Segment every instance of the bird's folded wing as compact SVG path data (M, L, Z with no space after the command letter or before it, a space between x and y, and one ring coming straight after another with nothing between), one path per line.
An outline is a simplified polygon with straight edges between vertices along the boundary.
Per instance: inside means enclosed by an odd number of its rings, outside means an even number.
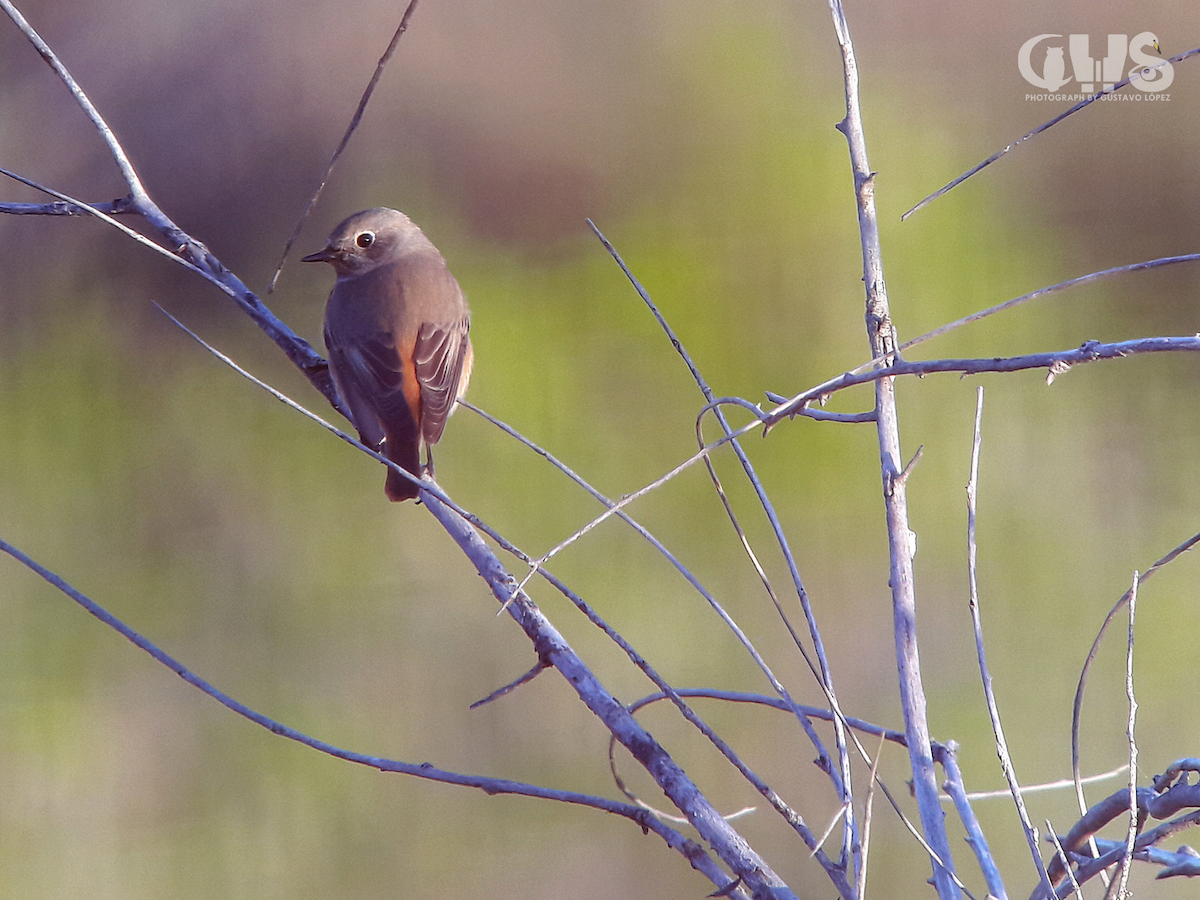
M378 418L386 431L400 438L413 439L417 437L416 422L405 395L401 359L389 333L380 332L367 338L346 346L340 346L327 335L326 341L330 346L330 357L339 381L343 383L349 396L345 398L357 419L360 405L364 403Z
M422 429L425 440L431 444L439 441L447 419L457 399L468 347L469 320L465 317L452 323L423 323L419 330L414 350L414 365L422 399Z

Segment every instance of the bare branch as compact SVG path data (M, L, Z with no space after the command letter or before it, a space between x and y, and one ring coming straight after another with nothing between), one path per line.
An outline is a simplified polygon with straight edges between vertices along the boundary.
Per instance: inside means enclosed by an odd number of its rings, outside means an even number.
M809 706L799 706L807 716L833 722L842 722L849 728L868 734L878 735L881 739L907 747L907 736L902 733L883 728L853 717L847 717L843 713ZM733 702L758 704L768 706L784 712L794 712L793 705L781 698L704 688L681 688L672 690L681 696L709 698ZM935 853L906 815L895 797L882 779L876 778L874 783L884 795L900 821L927 854L936 860ZM857 751L868 766L874 768L876 764L871 755L867 753L854 733L850 731L850 737ZM654 694L629 705L630 712L635 712L643 706L662 699L666 695ZM944 761L946 747L936 742L931 743L934 759ZM962 883L951 873L956 885L962 888Z
M886 373L875 382L875 408L888 536L895 641L900 688L914 788L926 840L932 849L934 880L941 900L953 900L960 895L938 796L917 647L915 590L905 485L896 481L902 467L894 378ZM842 56L847 114L837 127L847 139L854 177L866 294L866 324L872 357L882 357L894 351L896 341L890 315L874 197L874 178L869 164L859 98L858 68L841 0L830 0L835 32Z
M474 412L526 446L543 458L609 509L613 509L617 504L600 492L554 455L526 437L514 428L466 400L460 399L459 404ZM623 510L616 510L615 514L629 525L667 560L710 605L724 621L731 622L731 618L717 599L681 561L655 536ZM752 657L757 657L757 652L749 645ZM735 634L740 634L740 629L734 626Z
M1078 862L1072 876L1081 885L1128 856L1128 841L1092 840L1099 830L1120 817L1133 811L1139 832L1146 818L1165 819L1187 808L1191 811L1137 835L1134 843L1132 859L1150 859L1148 849L1179 831L1200 824L1200 785L1189 783L1186 773L1194 771L1193 760L1184 759L1172 764L1164 773L1153 778L1153 788L1136 788L1132 805L1130 790L1122 788L1092 806L1060 841L1071 862ZM1033 893L1032 898L1062 897L1071 890L1065 882L1071 873L1070 866L1056 857L1048 868L1051 881L1058 888L1050 893L1043 884ZM1167 854L1159 859L1160 864L1170 866L1180 861L1175 855ZM1079 850L1090 843L1099 846L1090 853L1080 857Z
M230 296L275 343L339 412L346 415L333 383L325 360L278 318L200 242L193 239L166 216L147 193L119 141L74 78L50 48L9 0L0 0L0 6L29 40L66 86L100 134L130 190L130 196L121 202L121 213L138 213L155 234L159 245L177 256ZM110 224L120 227L111 217L104 216L102 204L92 207L44 188L6 171L8 175L47 192L87 213L98 215ZM63 214L55 204L38 214ZM16 209L17 214L31 214L33 208Z
M1177 851L1168 851L1155 847L1138 848L1134 858L1164 867L1155 877L1159 879L1181 876L1195 877L1200 874L1200 853L1186 845L1181 845ZM1097 839L1098 846L1105 852L1120 850L1124 847L1124 842Z
M957 759L957 742L949 741L940 757L947 779L943 786L951 798L967 834L966 840L975 855L988 887L988 895L999 900L1008 900L1003 880L981 826L970 804L970 796L966 790Z
M1080 750L1079 739L1081 723L1082 704L1091 665L1097 654L1103 637L1109 625L1122 607L1130 600L1131 591L1126 591L1111 608L1103 621L1086 657L1082 667L1073 702L1071 738L1072 758L1072 774L1075 784L1075 793L1080 813L1084 814L1088 810L1080 776ZM1200 543L1200 533L1197 533L1182 543L1151 565L1139 579L1138 584L1144 584L1159 570Z
M715 597L699 581L657 538L623 511L617 510L617 514L665 556L701 595L730 629L784 700L784 707L794 712L819 754L817 765L829 774L832 770L827 751L808 721L804 711L793 702L786 690L745 634ZM532 449L611 509L616 505L586 482L572 470L547 451L530 441L514 429L484 411L465 401L460 402ZM532 576L531 571L510 596L510 600L521 590ZM624 646L622 639L605 626L606 633L620 646ZM643 659L631 657L634 662L650 674ZM766 787L754 777L749 779L761 792ZM507 610L507 602L501 606L500 612ZM841 786L834 774L835 788ZM500 690L505 692L513 686L509 686ZM735 765L741 766L740 762L732 759ZM489 696L482 703L494 698ZM802 838L808 831L801 831Z
M784 883L715 809L678 765L584 664L550 622L523 592L513 598L514 580L468 522L434 496L425 497L426 505L473 563L500 603L509 603L509 613L528 635L540 657L553 664L582 700L654 778L664 792L730 868L750 886L756 897L794 897Z
M756 694L707 688L674 688L675 692L681 697L713 699L728 702L767 706L791 714L797 707L808 717L832 722L839 716L828 709L801 704L790 703L782 698ZM849 727L866 734L874 735L901 746L907 746L904 733L879 726L854 717L842 716L841 718ZM665 693L655 693L628 704L630 712L636 712L645 706L668 698ZM937 744L934 751L940 760L943 749L942 745Z
M735 871L747 866L755 873L744 876L747 884L764 889L762 896L792 897L783 884L737 833L733 831L659 745L606 690L525 595L518 592L508 611L532 639L540 660L556 667L590 707L650 773L696 828ZM422 498L491 587L493 594L507 604L514 599L513 579L457 507L434 482L422 481ZM764 794L808 842L813 839L801 819L736 757L731 748L697 717L635 651L562 583L543 570L542 574L586 611L674 701ZM320 419L248 373L209 345L204 346L240 373L348 442L391 465L390 461ZM837 871L825 861L833 876ZM196 341L204 342L184 328Z
M553 800L589 807L629 818L642 828L657 833L674 849L681 849L686 842L683 836L649 816L641 808L581 793L552 789L526 783L441 770L426 763L417 764L363 754L337 747L298 731L248 707L218 689L52 571L46 568L6 541L0 538L0 549L68 597L105 625L118 633L191 685L214 699L233 712L275 734L336 758L382 771L404 774L428 780L476 788L490 795L509 794ZM709 870L722 875L710 861ZM725 883L723 878L713 882L719 885Z
M36 214L90 215L122 231L125 235L206 279L233 300L285 353L290 360L344 417L350 418L338 396L325 360L305 341L280 320L231 272L225 268L207 248L175 226L147 198L146 205L133 206L133 200L116 201L122 214L137 214L148 224L159 239L157 243L119 222L104 210L105 204L90 205L1 167L1 174L57 198L61 203L26 208L21 214L32 214L34 207L43 211Z
M870 842L870 834L873 817L873 805L878 779L878 766L881 760L885 737L881 736L869 773L868 784L864 804L864 809L862 818L861 859L856 887L856 900L865 900Z
M921 361L895 360L886 367L869 371L852 370L793 396L762 419L762 424L769 430L785 418L797 415L805 404L834 392L859 385L906 375L921 377L938 373L959 373L963 375L1043 369L1065 366L1069 367L1102 360L1121 359L1134 354L1168 352L1200 352L1200 335L1144 338L1110 343L1087 341L1078 348L1010 357L950 358Z
M1044 792L1057 791L1074 787L1073 779L1068 778L1034 784L1026 784L1020 785L1020 791L1023 796ZM1099 783L1123 775L1127 772L1127 766L1123 764L1106 772L1088 776L1081 779L1082 783L1086 785ZM1001 790L969 792L967 796L969 800L1011 799L1011 790L1007 788Z
M983 387L978 387L969 479L967 486L968 526L967 532L968 552L969 603L975 637L976 651L986 703L1003 772L1009 786L1033 860L1041 881L1049 888L1053 886L1040 854L1036 834L1025 804L1005 737L986 656L979 603L977 576L977 542L976 535L978 468L982 440L981 429L983 406Z
M1184 263L1200 261L1200 254L1186 254L1177 256L1165 257L1111 268L1094 272L1038 289L960 318L903 343L896 352L901 353L914 346L949 333L959 328L1027 303L1068 289L1085 285L1120 275Z
M274 290L289 254L300 234L313 208L321 195L334 168L361 122L367 105L373 94L387 64L393 55L403 34L407 31L409 22L417 4L417 0L410 0L398 27L385 51L377 63L375 70L360 100L357 108L338 146L335 150L313 194L306 205L293 232L286 243L279 263L269 283L266 293L271 294Z
M1072 889L1078 900L1085 900L1081 887L1075 877L1072 867L1072 862L1054 830L1050 819L1045 819L1048 838L1054 846L1056 853L1055 860L1061 863L1067 873Z
M1012 142L1006 146L925 198L900 216L902 221L917 211L928 205L973 175L995 162L1015 148L1101 98L1118 91L1127 86L1134 80L1132 76L1115 83L1111 87L1097 92ZM1155 65L1160 66L1166 63L1177 63L1200 53L1200 47L1177 55Z
M1126 838L1125 852L1122 856L1116 898L1123 900L1127 895L1128 880L1137 836L1143 821L1137 807L1137 769L1138 751L1135 734L1135 728L1137 705L1134 688L1133 666L1134 662L1135 627L1139 575L1135 570L1132 579L1127 606L1128 620L1125 683L1128 711L1126 733L1129 757L1129 781L1128 785L1129 805L1129 822Z
M41 204L8 202L0 202L0 214L18 215L84 217L88 215L88 208L111 216L124 215L138 215L139 211L132 207L130 201L128 197L105 202L87 204L62 200L52 203ZM44 191L49 190L5 170L4 174Z
M909 477L923 455L924 445L920 445L909 462L905 466L903 470L896 477L895 482L899 484L906 484Z
M133 206L140 207L149 202L149 198L134 168L111 129L85 93L53 51L9 0L0 0L0 7L32 44L45 61L62 81L97 130L108 149L129 189Z
M687 824L687 819L675 816L658 809L645 801L632 792L620 774L616 758L617 740L610 735L608 750L608 756L610 772L613 777L614 783L618 790L636 805L647 810L663 821L679 824ZM723 815L726 821L731 821L757 811L755 807L745 807L732 813Z
M832 709L840 713L832 678L819 629L791 547L776 512L741 443L735 439L749 429L733 430L724 414L722 406L683 344L644 288L612 245L592 221L588 220L589 225L642 299L691 373L708 404L697 416L697 441L702 444L700 424L707 410L712 409L766 515L786 564L813 642L819 670L815 668L749 543L723 490L711 461L705 456L706 468L734 528L778 614L825 694ZM797 712L798 719L816 748L825 771L829 774L842 801L852 812L847 818L843 854L853 854L857 842L849 754L843 724L835 718L835 745L838 751L839 768L835 770L824 747L803 715ZM747 406L757 418L762 418L761 408L743 401L735 401ZM785 689L777 682L774 687L787 702L793 702Z

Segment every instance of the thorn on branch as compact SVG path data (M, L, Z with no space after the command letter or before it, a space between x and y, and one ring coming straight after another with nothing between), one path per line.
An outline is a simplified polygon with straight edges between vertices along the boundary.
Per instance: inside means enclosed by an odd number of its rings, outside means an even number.
M547 660L540 658L533 668L512 682L494 691L485 697L471 704L469 709L473 710L483 706L509 693L518 687L531 681L543 671L552 666Z
M710 898L730 897L735 890L742 884L742 877L738 876L735 880L720 890L706 896Z
M923 445L920 445L912 458L900 474L894 477L893 484L903 486L923 454Z

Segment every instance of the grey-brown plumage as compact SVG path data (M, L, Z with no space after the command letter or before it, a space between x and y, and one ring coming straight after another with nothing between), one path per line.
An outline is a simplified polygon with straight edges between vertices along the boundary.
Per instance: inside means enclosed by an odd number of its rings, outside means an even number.
M364 443L379 450L410 473L421 476L420 450L437 442L458 398L466 392L473 356L469 338L469 310L461 290L440 253L409 218L395 209L377 208L353 214L334 229L323 249L302 259L306 262L329 262L338 276L326 307L324 335L334 382ZM418 486L389 469L384 491L391 500L400 501L418 496Z

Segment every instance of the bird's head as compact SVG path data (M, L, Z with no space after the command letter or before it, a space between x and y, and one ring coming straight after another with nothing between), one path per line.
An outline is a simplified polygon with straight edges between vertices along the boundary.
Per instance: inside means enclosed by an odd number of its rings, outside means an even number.
M421 231L406 215L394 209L386 208L375 208L353 214L338 225L331 233L323 249L302 258L303 262L328 262L335 270L339 278L360 276L377 267L394 261L415 245L428 243Z

